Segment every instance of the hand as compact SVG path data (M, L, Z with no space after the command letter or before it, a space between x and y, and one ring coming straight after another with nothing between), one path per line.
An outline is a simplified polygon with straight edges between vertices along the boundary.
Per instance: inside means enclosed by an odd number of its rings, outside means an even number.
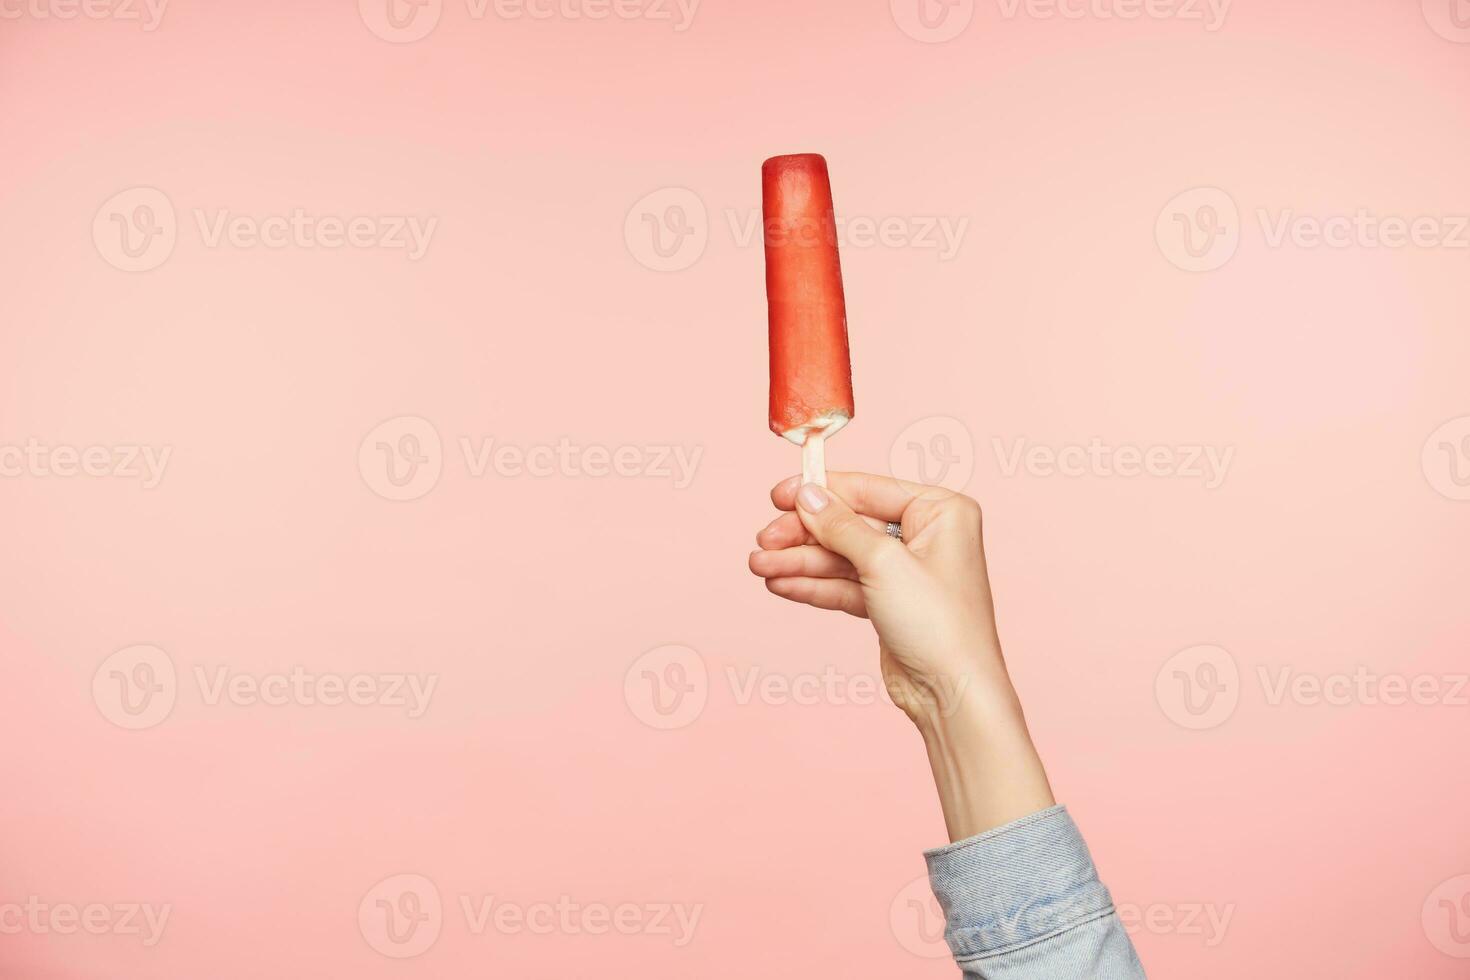
M867 474L832 473L830 493L817 486L799 488L799 476L785 480L772 490L772 501L784 514L756 536L762 549L750 555L750 570L765 578L769 590L784 598L871 619L878 634L882 673L895 702L920 723L922 712L943 710L972 683L1000 692L1010 688L994 623L994 613L981 537L981 510L973 499L947 490ZM887 522L900 523L903 542L884 533Z
M1051 805L1051 793L1029 735L1001 653L983 548L981 509L973 499L947 490L868 474L831 473L829 491L790 477L772 489L772 502L784 513L756 536L761 549L751 554L749 564L772 592L787 599L871 619L878 634L882 678L893 700L916 724L926 740L953 840ZM884 532L888 521L901 524L903 542Z

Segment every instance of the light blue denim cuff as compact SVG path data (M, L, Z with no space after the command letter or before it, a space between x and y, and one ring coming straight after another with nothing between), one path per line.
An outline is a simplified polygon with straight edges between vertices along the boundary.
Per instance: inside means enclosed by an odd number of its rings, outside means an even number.
M1085 842L1064 806L1058 805L968 839L925 852L931 884L946 918L946 940L958 961L1002 954L1039 942L1113 912L1110 893L1100 881Z

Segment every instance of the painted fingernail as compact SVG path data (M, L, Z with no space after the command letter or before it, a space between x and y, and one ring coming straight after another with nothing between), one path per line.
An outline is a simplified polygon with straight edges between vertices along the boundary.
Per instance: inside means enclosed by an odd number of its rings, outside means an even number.
M805 484L797 494L797 499L802 509L812 513L820 512L828 503L828 497L826 491L814 484Z

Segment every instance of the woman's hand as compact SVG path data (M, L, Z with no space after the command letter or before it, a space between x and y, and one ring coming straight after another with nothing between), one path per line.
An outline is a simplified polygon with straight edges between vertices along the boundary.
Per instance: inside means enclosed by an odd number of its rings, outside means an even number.
M947 490L867 474L831 473L830 491L789 478L772 489L772 501L784 513L756 536L761 549L751 554L749 565L773 593L788 599L871 619L878 634L881 672L892 700L915 722L925 739L953 840L966 837L1052 805L1051 792L1029 736L1001 654L983 548L981 510L974 500ZM902 527L902 541L884 532L889 521Z
M871 619L878 634L882 672L895 702L919 722L923 713L953 708L953 699L975 683L996 691L1009 688L998 639L981 538L981 511L975 500L949 491L866 474L832 473L830 493L817 486L800 487L797 476L782 482L771 491L774 504L785 513L756 536L762 549L751 554L750 570L766 579L769 590L784 598ZM900 523L902 542L884 532L887 522Z

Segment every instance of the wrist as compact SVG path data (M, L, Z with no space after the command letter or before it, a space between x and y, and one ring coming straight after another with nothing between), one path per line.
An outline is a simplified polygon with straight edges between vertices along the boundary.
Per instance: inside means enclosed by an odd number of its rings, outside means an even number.
M1039 755L1032 743L1016 693L1008 682L968 685L947 703L913 717L925 744L951 841L963 840L1055 804Z
M927 674L920 678L907 680L901 695L894 691L894 699L927 740L946 730L961 731L995 728L1025 727L1019 699L1002 663L997 660L993 667L986 659L978 659L962 668Z
M1018 696L1009 682L982 682L968 675L954 679L949 691L937 696L910 713L910 717L926 743L946 752L960 752L999 740L1029 739L1023 712Z

